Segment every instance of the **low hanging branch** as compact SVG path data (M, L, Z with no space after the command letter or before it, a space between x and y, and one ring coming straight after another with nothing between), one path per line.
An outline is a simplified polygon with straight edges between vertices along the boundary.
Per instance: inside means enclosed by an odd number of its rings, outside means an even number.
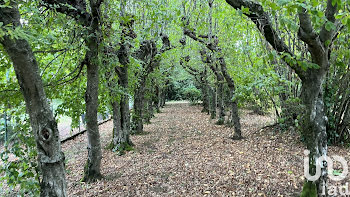
M82 72L82 68L83 70L84 64L85 66L88 62L87 56L86 55L84 59L72 72L58 80L53 83L47 84L46 87L51 86L61 85L72 82L79 78L79 77ZM69 79L64 81L63 80L73 75L78 69L78 73L76 75Z
M83 61L79 64L78 65L74 70L60 79L52 83L51 83L44 85L44 87L48 87L57 86L73 82L74 81L79 78L79 77L82 72L82 70L84 66L87 62L87 58L85 57ZM3 92L17 92L21 90L19 89L4 89L6 90L1 90L0 93ZM67 80L63 81L65 79L73 75L77 71L79 72L71 78Z
M263 7L258 3L252 1L244 0L227 0L225 1L235 9L240 10L242 7L249 8L249 13L244 14L256 25L258 29L273 48L282 55L282 59L296 72L301 79L305 77L305 71L298 65L286 60L286 56L282 53L289 54L292 58L296 59L296 55L292 53L292 51L280 37L277 31L273 27L271 20L269 16L269 13L265 12ZM316 52L314 53L320 52L325 45L326 41L328 40L332 41L332 36L334 35L334 31L328 31L324 25L321 30L319 34L314 31L311 23L310 17L304 8L299 13L300 26L298 34L299 38L309 45L309 50ZM327 4L326 15L327 20L334 23L335 21L334 14L336 11L336 6L332 5L332 1L329 0Z

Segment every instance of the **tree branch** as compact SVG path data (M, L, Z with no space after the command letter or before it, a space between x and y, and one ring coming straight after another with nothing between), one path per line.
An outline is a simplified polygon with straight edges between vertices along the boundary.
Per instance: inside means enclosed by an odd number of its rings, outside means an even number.
M295 58L295 56L292 52L284 42L279 36L276 30L274 29L268 13L264 11L264 8L260 4L247 0L226 0L227 3L237 10L240 10L242 7L249 8L249 13L244 14L256 25L258 29L265 38L276 51L280 53L288 53L291 57ZM304 72L298 64L288 63L285 56L281 58L298 74L300 78L304 78Z
M49 86L60 85L76 80L79 76L80 75L85 64L87 64L88 58L86 54L85 57L83 61L71 72L67 75L58 80L53 83L47 84L46 87ZM63 80L70 76L71 76L79 69L78 73L75 76L68 80L64 81Z
M336 20L334 15L337 11L337 3L334 4L336 5L332 5L332 0L328 0L327 2L327 6L325 14L328 21L333 23L334 24ZM331 29L329 32L326 28L326 23L325 23L322 28L320 32L320 39L324 45L327 40L328 40L332 41L332 37L335 32L335 30Z
M67 15L81 22L84 26L89 26L89 21L91 21L91 16L86 10L86 4L85 0L43 0L44 4L43 6L47 7L51 9L55 9L56 11Z
M299 19L300 25L298 33L299 38L307 44L313 46L314 46L318 45L317 40L318 35L317 35L312 26L311 20L309 15L306 9L304 8L302 8L300 12L299 10L298 16L299 14Z
M36 53L55 53L65 51L69 49L53 49L51 50L45 50L37 51L33 51L34 55Z

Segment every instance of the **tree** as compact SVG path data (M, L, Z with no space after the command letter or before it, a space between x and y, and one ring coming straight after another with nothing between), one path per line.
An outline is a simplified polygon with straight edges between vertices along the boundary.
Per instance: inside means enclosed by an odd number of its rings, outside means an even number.
M67 196L66 189L65 171L64 164L65 157L61 150L59 134L56 121L54 118L45 93L43 84L39 72L39 68L31 47L26 40L17 36L6 35L0 39L1 46L2 45L12 61L16 74L16 76L26 103L27 113L29 114L32 130L34 134L37 146L39 166L42 174L42 179L40 185L40 196ZM9 5L5 6L4 1L0 1L2 7L0 9L0 20L4 25L8 25L13 30L21 28L20 15L18 10L18 6L15 1L9 1Z
M137 83L134 94L134 112L132 121L134 125L134 133L143 133L144 104L145 106L144 99L146 88L146 82L148 77L155 69L159 67L161 59L161 55L172 48L170 44L169 37L165 34L161 34L161 38L163 44L161 49L158 49L155 42L152 40L146 40L141 43L140 48L132 55L137 59L141 61L142 66L141 70L137 74Z
M108 82L110 90L111 103L113 112L113 132L112 149L119 152L119 154L123 154L124 150L128 149L129 147L133 145L130 139L130 120L129 97L129 76L128 69L130 64L131 48L131 41L137 37L133 29L134 24L134 20L133 16L126 14L125 11L126 2L121 0L120 5L120 14L121 18L120 25L122 30L121 35L121 40L119 44L119 49L115 52L113 52L117 49L113 49L113 46L107 46L107 53L110 53L110 56L117 56L120 65L113 68L114 72L118 77L118 82L116 82L114 74ZM121 91L117 92L116 89L117 89L116 84L118 84Z
M310 13L311 6L306 2L297 4L297 12L299 21L298 34L299 39L303 41L308 47L309 56L306 58L310 61L299 60L296 55L292 53L290 49L280 37L279 33L275 30L268 13L264 9L260 4L245 0L227 0L225 1L235 9L240 10L247 7L250 10L244 14L256 25L258 29L275 50L280 53L283 59L287 62L289 66L295 70L302 82L302 89L301 98L302 102L305 107L305 112L302 121L302 133L306 141L306 145L310 152L309 158L310 162L310 174L316 173L316 165L315 161L322 156L326 156L327 152L327 141L326 124L327 118L324 111L323 92L323 82L330 65L329 58L331 51L330 47L336 36L336 22L335 15L338 11L339 7L338 1L328 0L326 4L319 7L325 7L325 13L326 21L316 29L311 20ZM322 191L322 187L327 185L327 172L326 165L320 166L322 170L320 179L313 183L309 182L305 185L314 184L318 194L321 195Z
M84 170L84 174L83 181L90 182L102 177L100 170L102 156L97 117L98 105L99 70L99 44L101 40L100 15L100 7L103 1L103 0L89 0L89 6L91 13L87 12L87 5L85 1L79 0L70 1L64 0L45 0L48 7L62 13L74 18L79 23L88 28L88 35L84 38L88 49L84 60L80 65L86 65L87 71L87 85L85 94L87 127L88 139L88 158Z
M217 88L218 96L219 118L218 123L224 122L224 111L222 102L223 98L223 87L222 83L225 79L227 83L230 90L231 121L230 125L235 127L235 132L232 137L234 139L242 139L241 130L240 119L238 113L238 109L237 100L234 96L236 90L234 81L228 73L225 59L222 53L222 49L218 46L219 42L218 37L212 33L212 13L213 1L209 0L209 35L197 35L189 26L189 18L184 17L182 20L183 22L183 31L185 35L203 44L213 55L209 54L204 48L200 51L203 62L207 63L216 77L218 85L218 90ZM214 56L217 54L218 58Z
M180 59L180 65L190 74L191 74L200 85L201 93L202 97L203 107L202 112L208 113L209 115L209 97L208 88L207 69L205 62L203 62L204 64L204 69L200 70L188 65L188 60L189 62L190 58L188 55L187 57L183 58Z

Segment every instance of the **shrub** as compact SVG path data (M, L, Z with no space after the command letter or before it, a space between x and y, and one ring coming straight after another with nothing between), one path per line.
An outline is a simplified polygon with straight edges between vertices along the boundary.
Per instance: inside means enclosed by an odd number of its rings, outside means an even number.
M1 184L5 182L11 191L14 191L16 187L20 185L18 193L21 196L27 195L34 196L39 196L39 172L36 161L37 153L35 144L35 140L30 130L29 124L25 122L20 122L24 124L18 124L14 126L16 131L4 145L4 150L1 152L0 156L3 164L0 167L0 173L3 176L0 178L0 187L4 188Z
M297 127L299 126L298 123L301 115L303 111L303 107L299 98L289 98L283 103L281 112L280 117L278 121L280 126L282 130L285 130L292 126L293 127Z
M188 100L193 104L197 103L200 99L201 101L201 94L200 89L199 91L196 87L192 86L193 87L189 87L184 89L182 94L184 99Z

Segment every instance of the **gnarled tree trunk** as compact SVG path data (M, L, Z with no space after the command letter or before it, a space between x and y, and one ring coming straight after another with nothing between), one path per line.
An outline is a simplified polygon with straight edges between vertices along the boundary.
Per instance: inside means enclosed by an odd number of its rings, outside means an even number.
M164 34L161 35L163 46L159 51L157 48L156 43L152 40L146 40L142 42L140 47L133 55L142 62L142 69L137 76L138 80L138 83L135 89L134 98L134 113L132 117L133 127L134 133L139 133L143 132L143 118L144 103L146 88L146 81L150 73L151 73L159 66L161 61L160 57L155 57L161 54L168 50L172 49L170 43L168 36Z
M118 122L120 123L120 129L116 133L113 140L114 144L114 150L118 150L121 155L124 151L133 145L130 138L131 127L130 124L130 118L129 95L129 90L128 66L130 62L129 58L131 54L130 55L130 50L131 46L130 42L137 37L136 33L133 30L134 20L133 16L128 17L130 18L124 19L120 23L123 28L121 36L121 41L119 44L120 47L117 53L118 58L119 62L122 66L115 67L115 70L119 78L118 82L120 86L123 90L120 101L120 106L118 114L120 114ZM126 0L121 0L120 2L121 10L120 15L125 18L126 14Z
M67 188L65 176L64 161L65 160L63 152L61 150L59 132L57 128L57 124L54 118L49 104L46 97L39 69L31 47L27 41L23 39L12 39L8 36L4 36L0 41L12 61L16 75L19 84L26 103L26 108L30 118L31 125L35 138L38 154L38 163L43 176L40 185L40 196L45 197L62 197L67 196L66 190ZM11 24L13 28L20 27L20 16L17 5L14 1L10 1L10 7L4 7L0 8L0 21L5 25ZM3 6L3 1L0 2Z

